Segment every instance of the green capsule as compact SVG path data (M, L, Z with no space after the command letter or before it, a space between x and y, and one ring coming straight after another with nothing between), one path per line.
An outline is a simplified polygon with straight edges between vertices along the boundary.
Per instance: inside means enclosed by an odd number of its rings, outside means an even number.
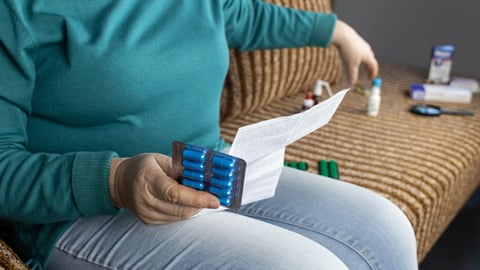
M335 179L339 179L339 175L338 168L336 161L332 160L328 162L329 171L329 175L330 177Z
M308 170L308 163L303 161L297 163L297 168L304 171Z
M329 177L329 173L327 161L325 160L322 160L318 161L318 173L323 176Z

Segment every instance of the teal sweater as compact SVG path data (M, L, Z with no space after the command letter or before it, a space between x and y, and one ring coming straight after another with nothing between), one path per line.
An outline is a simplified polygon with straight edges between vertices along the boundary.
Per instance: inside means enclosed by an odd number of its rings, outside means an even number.
M79 218L119 213L110 200L108 178L111 159L118 156L130 156L144 152L170 153L171 142L177 140L220 150L223 144L218 123L220 95L229 64L229 46L243 50L314 45L325 47L329 45L337 16L291 10L253 0L141 0L81 0L59 1L37 0L0 0L0 219L6 219L15 224L17 245L36 266L44 267L54 243L71 222Z

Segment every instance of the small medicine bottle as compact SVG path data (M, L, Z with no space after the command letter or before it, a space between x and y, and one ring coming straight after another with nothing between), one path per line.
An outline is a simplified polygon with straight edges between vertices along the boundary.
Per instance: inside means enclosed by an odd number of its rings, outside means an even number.
M379 112L380 108L381 100L380 91L381 93L381 86L382 82L380 78L374 78L372 82L372 86L370 94L368 98L367 111L367 115L372 116L377 116Z
M310 109L313 105L314 107L314 103L313 96L312 92L308 92L305 99L304 98L302 110L304 111Z
M313 92L313 96L314 102L315 105L319 103L321 101L323 90L323 82L319 80L318 80L315 85Z

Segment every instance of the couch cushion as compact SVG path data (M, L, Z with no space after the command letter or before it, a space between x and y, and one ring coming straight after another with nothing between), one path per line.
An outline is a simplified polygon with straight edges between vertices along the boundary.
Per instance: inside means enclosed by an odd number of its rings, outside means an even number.
M409 106L418 103L405 95L412 82L422 82L428 75L427 71L400 66L380 65L380 75L383 80L380 114L376 117L367 116L365 112L366 97L354 91L350 91L331 120L327 125L287 147L286 159L290 161L307 161L311 172L317 173L317 162L322 159L328 160L333 159L337 161L341 180L366 187L379 193L391 200L405 213L413 225L417 239L419 260L422 260L480 183L480 112L473 116L458 116L444 115L434 118L415 115L408 112ZM228 142L232 142L238 127L270 118L292 114L300 111L305 93L300 92L282 98L246 114L222 122L222 134ZM471 104L440 104L444 107L475 110L480 107L480 97L477 93ZM364 74L361 74L361 83L367 86L371 85ZM333 86L335 92L346 86L344 82Z
M231 49L230 54L230 68L225 83L222 98L221 114L223 119L234 117L254 110L279 98L312 88L318 78L332 83L339 81L342 68L337 49L332 46L328 48L309 47L294 49L282 49L242 52ZM268 0L276 4L306 10L328 12L332 12L332 5L330 0L301 1L297 0Z

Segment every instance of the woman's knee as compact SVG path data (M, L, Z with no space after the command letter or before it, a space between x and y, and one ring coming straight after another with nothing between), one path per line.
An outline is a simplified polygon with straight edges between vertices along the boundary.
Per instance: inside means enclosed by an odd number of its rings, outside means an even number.
M345 217L347 225L331 224L336 227L335 232L341 232L340 238L344 237L343 241L362 257L370 269L399 269L403 270L418 269L416 249L416 240L413 228L407 217L398 206L388 199L373 191L352 184L336 181L338 186L335 191L332 191L334 197L336 195L339 202L338 207L344 208L340 211Z
M390 200L376 193L369 190L364 190L365 193L362 200L360 198L360 205L363 204L367 211L364 212L363 225L372 227L367 231L367 236L370 240L372 246L376 248L376 252L381 256L381 265L389 265L383 269L418 269L416 241L415 233L411 223L403 211Z
M416 241L413 229L409 221L402 211L388 199L368 189L341 181L329 179L313 174L286 168L283 173L275 197L269 200L245 207L242 211L246 214L271 222L304 235L326 246L349 265L349 263L366 265L363 269L416 269Z

